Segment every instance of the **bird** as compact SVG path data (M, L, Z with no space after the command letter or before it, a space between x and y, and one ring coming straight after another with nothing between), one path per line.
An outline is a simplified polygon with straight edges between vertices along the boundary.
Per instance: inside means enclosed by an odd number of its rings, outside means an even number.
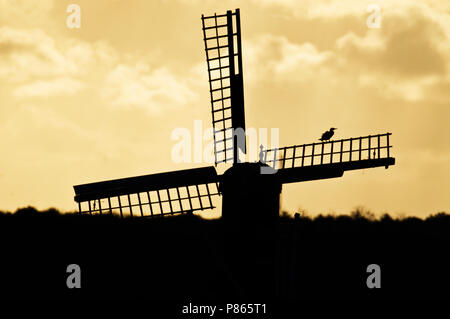
M321 138L318 140L325 141L331 139L331 138L334 134L334 130L338 129L333 127L331 128L330 129L330 130L323 133Z

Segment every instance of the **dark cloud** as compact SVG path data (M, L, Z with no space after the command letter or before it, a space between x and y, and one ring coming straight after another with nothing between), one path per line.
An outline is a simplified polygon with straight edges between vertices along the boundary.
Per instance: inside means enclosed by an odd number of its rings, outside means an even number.
M394 17L388 18L384 27L388 32L386 44L386 49L380 58L380 62L386 69L401 75L410 76L443 75L446 71L446 58L439 48L440 42L445 41L445 35L441 27L436 23L420 13L414 11L407 17Z
M434 75L440 76L445 74L447 69L447 54L440 49L440 44L447 39L442 27L428 17L411 8L409 13L401 15L397 14L393 15L386 14L383 18L382 29L368 30L364 37L349 37L341 42L340 51L348 61L348 63L367 71L374 71L404 78L419 77ZM379 40L382 46L373 42Z

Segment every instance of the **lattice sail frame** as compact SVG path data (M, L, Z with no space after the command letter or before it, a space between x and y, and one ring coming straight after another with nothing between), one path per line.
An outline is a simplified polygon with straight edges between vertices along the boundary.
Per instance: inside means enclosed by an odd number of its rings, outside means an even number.
M148 217L179 214L190 212L215 208L212 198L219 195L218 186L218 177L214 167L199 168L127 178L73 186L76 194L75 199L79 207L79 214L115 214L124 217Z
M390 138L391 133L372 135L346 139L328 141L324 142L290 146L286 147L263 150L263 162L275 169L296 168L301 167L322 165L327 164L353 162L365 160L387 159L391 158L390 153Z
M240 18L240 12L237 8L234 13L229 10L226 14L209 16L202 15L202 22L210 90L212 122L214 131L214 146L215 164L222 163L238 162L237 147L244 153L246 152L245 133L245 124L242 61ZM241 133L235 138L235 132Z

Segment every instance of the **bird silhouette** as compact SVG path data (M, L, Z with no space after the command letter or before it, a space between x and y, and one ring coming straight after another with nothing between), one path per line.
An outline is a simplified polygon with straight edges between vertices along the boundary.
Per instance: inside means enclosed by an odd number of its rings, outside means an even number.
M321 138L318 140L325 141L331 139L331 138L334 134L334 130L338 129L333 127L331 128L330 129L330 130L323 133Z

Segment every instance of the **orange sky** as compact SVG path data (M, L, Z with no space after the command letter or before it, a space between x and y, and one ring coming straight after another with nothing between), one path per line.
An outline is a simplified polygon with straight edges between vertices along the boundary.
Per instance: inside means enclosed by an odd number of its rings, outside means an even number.
M62 1L0 0L0 209L13 210L20 206L33 205L41 209L54 206L63 210L76 210L72 185L83 183L209 165L196 163L176 164L170 156L174 143L170 134L177 128L193 129L194 120L202 120L205 126L211 125L209 95L200 14L224 13L228 9L241 8L246 116L247 126L257 128L279 128L281 146L314 142L328 128L337 126L336 138L392 132L393 155L397 160L396 165L387 170L380 168L347 172L343 178L284 185L282 198L283 208L292 211L302 208L311 213L347 213L357 205L363 205L378 214L385 212L423 217L439 211L450 211L450 144L447 134L450 115L450 3L446 0L432 1L286 0L212 1L190 0L159 1L129 0L78 0ZM77 3L81 9L81 29L71 29L66 26L67 5ZM368 3L376 3L381 9L381 28L371 29L366 25ZM206 216L220 216L218 210Z

